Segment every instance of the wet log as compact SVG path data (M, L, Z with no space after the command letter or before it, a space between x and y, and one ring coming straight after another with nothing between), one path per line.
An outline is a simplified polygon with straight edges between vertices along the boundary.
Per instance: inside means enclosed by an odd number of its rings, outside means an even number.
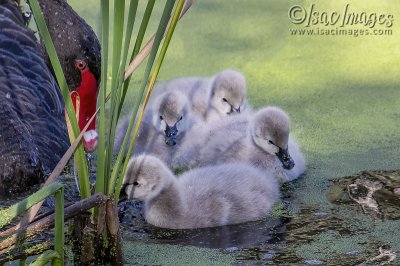
M122 238L121 240L119 221L116 203L113 197L107 201L106 206L107 210L106 217L107 228L109 239L109 249L110 261L111 265L123 265Z
M55 214L53 213L41 219L26 227L20 228L14 231L12 236L0 242L0 254L2 253L1 249L2 250L14 244L21 239L21 236L26 239L50 229L50 228L54 226L55 218ZM92 196L86 199L80 201L70 206L65 209L65 214L64 219L65 221L86 212L90 209L101 204L105 203L109 197L105 196L101 193L97 193Z
M10 261L20 259L39 254L43 253L46 250L51 249L54 245L52 241L46 241L40 243L33 246L26 246L26 245L14 248L11 248L5 252L0 254L0 265L2 265L7 262Z

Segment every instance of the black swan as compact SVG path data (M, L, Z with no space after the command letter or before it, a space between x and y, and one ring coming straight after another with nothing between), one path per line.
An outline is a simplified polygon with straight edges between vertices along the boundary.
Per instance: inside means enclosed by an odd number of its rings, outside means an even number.
M68 4L65 0L39 0L39 3L59 58L69 87L71 91L71 95L75 106L77 96L79 95L80 102L78 114L78 121L80 129L84 127L88 121L96 111L96 102L100 80L101 56L100 44L93 30ZM97 133L95 129L95 120L93 120L83 138L83 143L86 151L92 151L96 148L97 142ZM45 52L48 65L51 66L50 61L47 54Z
M34 185L44 181L44 175L53 169L68 147L69 143L64 113L64 103L56 82L46 63L43 52L32 31L25 26L23 16L16 0L0 0L0 99L1 103L0 114L0 196L7 196L24 191ZM72 49L74 42L67 39L61 40L54 39L57 52L66 75L67 81L72 91L76 91L80 96L80 110L79 122L80 126L86 122L86 118L95 107L99 81L100 53L94 54L88 47L96 46L90 42L96 43L98 52L100 47L94 33L91 38L85 38L77 34L66 33L71 38L82 44L80 51L76 50L74 56L66 53L69 49L60 48L63 41L66 46ZM57 31L64 31L72 27L82 30L89 27L76 13L64 6L59 6L67 11L63 13L72 14L70 18L76 25L66 24L62 21L48 25L53 38ZM88 150L92 150L96 143L89 138L89 145ZM65 1L41 1L42 6L49 2L60 3ZM44 10L44 14L47 21L52 17ZM90 128L95 132L94 123ZM72 62L73 71L69 70Z
M70 144L69 143L64 115L64 103L58 87L44 60L43 54L32 31L25 26L21 11L14 1L8 0L0 0L0 22L1 26L0 33L0 82L1 90L0 97L1 101L0 114L0 195L9 195L16 192L20 192L33 185L43 181L44 171L53 169Z

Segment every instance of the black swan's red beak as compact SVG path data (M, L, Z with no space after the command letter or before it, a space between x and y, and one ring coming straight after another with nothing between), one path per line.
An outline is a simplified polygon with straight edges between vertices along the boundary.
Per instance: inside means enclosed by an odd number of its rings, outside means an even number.
M81 83L79 87L75 91L71 92L71 96L77 116L80 130L84 128L96 111L96 107L98 91L98 85L96 80L87 63L83 60L77 59L75 62L75 67L80 71L81 75ZM98 142L98 136L95 125L95 119L93 119L83 137L83 143L84 147L87 152L92 152L96 149Z

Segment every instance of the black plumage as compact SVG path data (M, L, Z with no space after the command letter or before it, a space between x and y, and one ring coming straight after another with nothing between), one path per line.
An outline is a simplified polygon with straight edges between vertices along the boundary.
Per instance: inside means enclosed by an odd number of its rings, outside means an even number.
M64 113L64 103L57 84L45 62L40 46L31 30L25 26L22 14L15 1L9 0L0 0L0 126L0 197L23 191L32 185L42 182L45 173L52 170L65 152L69 145Z
M74 90L81 85L81 74L74 64L74 59L81 59L87 62L90 69L98 83L100 83L101 53L100 44L93 30L68 4L66 0L39 0L39 3L59 58L70 90ZM51 65L48 57L46 53L46 60L49 66Z

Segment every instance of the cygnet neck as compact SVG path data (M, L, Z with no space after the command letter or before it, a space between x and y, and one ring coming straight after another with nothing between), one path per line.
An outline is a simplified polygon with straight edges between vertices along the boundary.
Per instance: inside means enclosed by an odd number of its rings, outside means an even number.
M167 222L175 220L178 221L181 216L185 213L187 208L183 200L183 196L178 182L175 176L169 173L164 177L168 180L162 180L165 182L159 193L153 197L149 199L146 203L146 209L150 211L146 212L148 213L147 220L154 225L162 227L163 223L162 221L164 218ZM157 217L152 217L152 213L157 213Z

